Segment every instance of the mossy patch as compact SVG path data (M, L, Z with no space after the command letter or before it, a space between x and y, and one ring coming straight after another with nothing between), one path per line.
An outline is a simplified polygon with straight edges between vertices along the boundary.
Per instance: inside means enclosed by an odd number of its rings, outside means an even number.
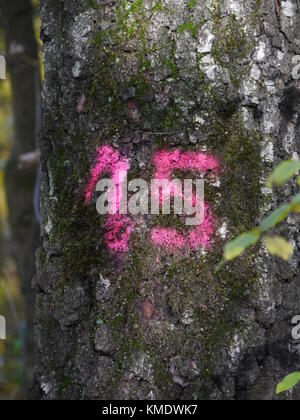
M249 37L246 33L243 23L238 20L235 15L230 15L225 25L222 21L215 25L215 32L216 38L213 44L211 54L217 64L229 71L230 77L232 82L235 87L238 87L241 78L245 76L243 67L241 67L242 61L248 57L253 46L253 43L249 42Z
M193 357L199 365L202 379L211 375L220 349L230 344L233 332L240 324L237 315L240 306L254 289L257 278L254 254L247 254L238 262L234 262L215 270L222 257L223 240L215 236L210 250L204 256L202 252L170 253L154 247L149 240L149 230L154 226L174 227L183 231L185 227L179 218L163 216L147 221L145 231L138 226L136 234L132 237L130 252L123 259L110 255L102 244L102 220L97 213L94 204L84 207L82 193L90 172L93 151L99 144L116 142L122 146L124 133L142 135L146 133L144 122L155 130L174 134L148 137L153 151L162 147L174 150L174 139L178 139L176 147L185 150L203 150L204 144L208 152L218 157L221 163L220 187L212 186L208 177L206 185L206 197L216 217L216 229L226 220L231 237L254 226L259 213L260 201L260 179L262 168L260 162L260 138L257 132L246 128L239 109L239 100L235 101L227 88L211 86L201 68L201 53L198 57L194 80L184 81L176 57L176 45L171 35L167 34L156 65L169 68L167 75L157 79L150 56L159 47L147 43L148 19L141 0L132 2L122 1L116 7L115 20L108 29L99 31L90 44L94 54L93 75L86 83L87 91L86 119L90 122L96 121L100 128L96 135L89 138L88 153L85 152L83 134L77 134L66 147L63 142L65 131L57 132L56 144L60 144L53 153L49 163L54 197L50 212L53 226L49 240L54 249L58 247L64 268L56 287L63 292L64 283L81 278L86 280L93 269L98 274L105 271L112 281L112 293L107 303L93 302L100 320L111 329L118 350L113 356L115 367L111 388L108 393L113 398L123 376L130 368L135 354L141 350L150 354L154 365L154 375L157 386L166 391L167 396L174 392L174 383L169 371L168 360L178 355L187 359ZM217 64L229 70L232 82L236 87L244 73L240 71L240 63L247 58L251 47L242 24L234 15L222 22L216 1L212 15L216 37L212 53ZM195 113L206 119L201 142L192 145L182 134L196 133ZM152 297L155 314L153 319L144 319L139 306L145 297ZM141 112L141 122L131 121L127 111L128 100L133 100ZM195 38L199 27L191 19L177 29L177 37L187 30ZM182 321L185 310L193 311L193 319L190 325ZM78 161L69 163L67 149L71 144ZM167 106L157 103L158 94L169 95ZM152 13L162 13L162 2L155 2ZM190 11L196 7L196 1L192 0L187 5ZM130 143L125 145L132 152L140 149ZM70 383L62 379L62 389ZM90 7L96 8L97 2L90 1ZM127 95L134 89L133 99ZM134 176L140 175L136 165ZM78 125L78 133L85 130ZM180 398L182 390L175 395Z
M178 33L182 33L186 31L190 32L194 38L195 37L196 37L198 33L199 27L198 25L192 22L184 22L178 29Z
M188 0L188 4L187 6L189 10L190 8L190 10L196 7L198 0Z

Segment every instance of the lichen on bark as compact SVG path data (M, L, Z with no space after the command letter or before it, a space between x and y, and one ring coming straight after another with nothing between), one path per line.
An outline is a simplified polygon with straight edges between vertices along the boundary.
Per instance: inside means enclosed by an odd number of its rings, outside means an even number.
M277 379L291 364L295 368L295 355L289 349L287 314L297 309L297 301L289 295L289 311L281 306L286 290L274 262L262 263L263 251L255 250L238 262L217 269L225 240L256 224L263 210L263 181L274 157L268 161L270 143L275 157L280 150L287 127L279 104L286 95L290 67L278 69L279 61L291 62L292 53L299 47L291 40L287 40L278 24L273 6L264 1L199 1L171 0L99 1L73 2L42 0L45 77L44 124L41 142L43 178L43 247L39 265L36 339L38 356L37 381L42 398L201 399L273 398L273 390ZM222 168L219 182L208 182L206 194L216 216L216 229L211 250L204 252L169 253L153 246L148 238L153 222L150 217L140 217L127 255L121 258L108 253L103 243L102 221L93 205L83 206L83 193L98 145L110 144L131 161L131 177L141 176L149 180L153 173L151 155L162 148L211 152L220 160ZM295 266L290 269L289 281L298 288ZM154 222L169 224L174 221L158 219ZM299 12L295 11L294 19L299 25ZM277 355L280 348L288 360Z

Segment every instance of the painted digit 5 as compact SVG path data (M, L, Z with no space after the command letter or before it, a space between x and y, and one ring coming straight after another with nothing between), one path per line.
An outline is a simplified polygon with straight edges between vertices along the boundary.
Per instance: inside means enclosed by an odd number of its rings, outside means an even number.
M151 239L154 244L168 250L181 249L186 249L195 250L201 248L206 248L210 245L211 238L214 232L214 218L210 206L206 203L202 201L203 211L202 223L201 223L187 233L181 233L178 229L157 227L152 229L151 234ZM212 156L198 152L183 152L177 150L173 151L161 151L156 153L153 158L153 163L155 170L154 178L158 180L167 180L171 183L173 171L196 171L202 173L209 171L217 174L219 170L219 161ZM177 191L175 187L170 193L174 196L177 194L182 194L182 191ZM193 204L197 199L193 194Z

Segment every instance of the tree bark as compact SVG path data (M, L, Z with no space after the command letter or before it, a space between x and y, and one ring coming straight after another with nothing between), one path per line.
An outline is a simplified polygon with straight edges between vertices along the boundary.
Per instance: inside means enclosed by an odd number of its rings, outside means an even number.
M32 380L34 363L33 324L35 300L35 293L30 284L35 274L35 252L39 244L39 224L35 217L34 204L34 193L36 180L37 164L31 165L27 168L19 169L19 158L23 155L36 149L38 123L37 116L40 111L40 72L37 47L33 26L33 12L30 0L12 0L8 2L1 0L0 7L2 14L7 56L7 62L12 88L12 101L14 121L14 135L9 159L5 173L6 194L9 211L9 223L11 231L11 238L9 252L16 261L18 275L20 279L25 303L26 321L26 327L23 350L24 371L23 384L25 394Z
M299 234L296 219L292 218L280 230L295 241L295 252L292 261L288 264L267 256L263 247L248 252L239 260L219 267L224 243L238 234L255 226L263 215L294 192L296 187L291 185L274 195L264 188L267 177L275 162L299 152L299 82L292 77L292 59L299 51L300 10L296 1L237 0L85 1L41 0L43 55L45 73L42 138L40 143L42 167L42 247L38 256L36 344L38 396L43 399L275 399L275 385L285 375L299 368L299 350L291 335L291 318L299 313ZM154 171L152 157L160 150L171 151L182 157L188 151L208 153L220 161L219 180L206 173L206 198L214 215L214 233L208 249L189 249L172 251L151 242L151 231L155 226L178 227L178 220L167 216L140 216L133 219L134 228L127 253L110 252L107 246L107 223L96 212L94 192L90 204L84 203L84 197L96 156L97 147L108 145L130 161L129 179L140 177L150 181ZM299 399L299 389L282 398Z

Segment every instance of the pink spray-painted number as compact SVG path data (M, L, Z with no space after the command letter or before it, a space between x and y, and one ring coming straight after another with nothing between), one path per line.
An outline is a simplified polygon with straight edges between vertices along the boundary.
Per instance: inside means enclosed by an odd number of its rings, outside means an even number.
M108 215L104 226L106 231L104 238L108 249L115 252L124 253L128 251L128 245L131 234L134 230L131 218L125 215L119 214L120 206L123 190L120 185L125 179L130 168L129 160L122 156L110 146L102 146L97 149L97 155L95 163L91 171L91 176L85 191L85 203L88 204L92 197L93 192L101 175L105 173L111 176L112 181L116 187L117 203L115 214ZM183 249L189 249L194 250L208 247L214 232L214 218L210 207L207 203L203 203L204 211L204 218L202 223L194 229L185 234L175 229L170 228L166 229L161 227L153 228L151 232L151 239L154 244L168 250ZM219 170L219 161L212 156L198 152L183 152L176 150L171 152L163 150L155 154L152 162L154 166L155 170L154 178L158 180L166 180L171 181L174 171L196 171L202 173L209 171L217 174ZM170 195L175 196L179 192L173 189ZM196 200L193 195L193 202ZM159 198L161 203L162 197Z
M119 211L121 199L122 189L120 184L124 181L130 168L129 161L121 155L110 146L104 146L97 149L97 155L95 163L91 171L91 177L85 191L85 204L89 203L92 197L93 192L98 182L100 176L105 173L111 176L112 181L116 187L116 210L115 214L109 214L104 224L105 232L104 238L107 248L115 252L123 253L128 251L128 245L133 228L132 220L128 216L119 214Z
M204 217L202 223L192 230L187 233L183 233L176 229L157 227L152 229L151 234L151 239L154 244L168 250L185 249L195 250L201 248L208 248L214 231L214 218L210 206L206 203L202 203L204 211ZM153 158L153 164L155 168L155 173L154 178L160 180L166 180L171 181L174 171L196 171L202 173L211 172L217 174L219 170L219 163L217 159L212 156L198 152L183 152L176 150L171 152L163 150L155 154ZM174 196L179 192L173 189L170 194ZM195 195L193 195L193 205L195 201ZM160 202L162 197L160 195Z

